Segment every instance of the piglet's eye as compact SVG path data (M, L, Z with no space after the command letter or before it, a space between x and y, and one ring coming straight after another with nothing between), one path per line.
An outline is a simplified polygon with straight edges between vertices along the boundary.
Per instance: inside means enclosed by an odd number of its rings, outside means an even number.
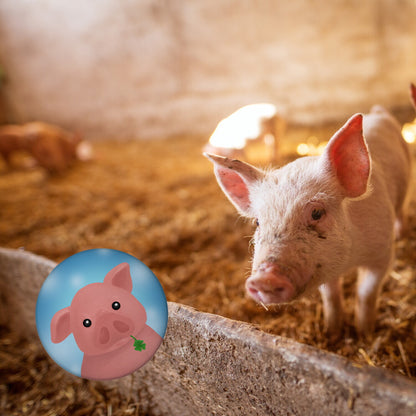
M256 226L259 226L259 221L256 217L255 222Z
M112 303L112 307L115 311L116 310L120 309L121 306L119 302L116 301Z
M312 220L317 221L321 219L324 215L325 214L325 210L322 208L314 208L311 213L311 216Z

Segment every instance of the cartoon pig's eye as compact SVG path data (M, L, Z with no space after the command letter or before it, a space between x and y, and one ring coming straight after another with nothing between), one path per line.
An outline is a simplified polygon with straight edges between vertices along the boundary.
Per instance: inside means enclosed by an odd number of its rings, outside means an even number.
M321 219L325 213L325 210L322 208L314 208L311 213L311 216L312 220L317 221Z
M259 224L259 221L257 217L255 220L256 227L257 226L258 228Z
M88 328L89 327L93 324L92 323L90 319L84 319L83 324L83 326Z
M119 302L116 301L112 303L112 307L115 311L116 310L120 309L121 306Z

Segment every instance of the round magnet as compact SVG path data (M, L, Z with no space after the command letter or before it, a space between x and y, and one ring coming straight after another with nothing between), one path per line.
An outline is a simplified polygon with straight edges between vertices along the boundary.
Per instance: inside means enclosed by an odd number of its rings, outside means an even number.
M87 379L104 380L119 378L129 374L140 368L154 355L161 344L166 331L168 316L167 302L163 289L153 272L138 259L126 253L110 249L93 249L78 253L66 259L54 268L43 284L37 300L36 311L36 322L38 334L46 351L55 362L70 373Z

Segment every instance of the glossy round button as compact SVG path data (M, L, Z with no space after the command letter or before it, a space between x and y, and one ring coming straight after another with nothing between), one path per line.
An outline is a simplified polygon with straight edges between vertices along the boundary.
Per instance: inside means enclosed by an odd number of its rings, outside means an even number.
M70 373L87 379L104 380L119 378L129 374L140 368L154 355L161 344L166 331L168 316L167 302L163 289L153 272L138 259L126 253L110 249L93 249L78 253L66 259L54 268L43 284L37 300L36 311L36 322L38 334L46 351L55 362Z

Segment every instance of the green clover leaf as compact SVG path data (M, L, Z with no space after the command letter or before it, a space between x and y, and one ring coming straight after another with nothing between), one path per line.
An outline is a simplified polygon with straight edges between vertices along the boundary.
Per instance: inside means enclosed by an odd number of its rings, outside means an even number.
M130 336L135 340L134 343L134 349L137 351L141 351L146 349L146 345L143 340L137 339L132 335Z

